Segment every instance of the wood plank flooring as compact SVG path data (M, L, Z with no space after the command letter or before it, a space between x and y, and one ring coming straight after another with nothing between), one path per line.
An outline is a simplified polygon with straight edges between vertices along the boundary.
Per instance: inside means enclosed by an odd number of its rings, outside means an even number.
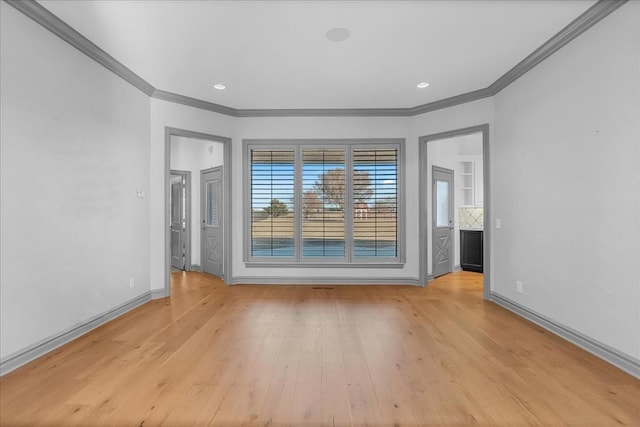
M0 425L5 426L159 426L308 426L640 426L640 381L630 376L544 330L481 298L481 274L460 272L433 281L427 289L405 286L223 286L218 280L202 273L173 273L173 298L153 301L0 379Z

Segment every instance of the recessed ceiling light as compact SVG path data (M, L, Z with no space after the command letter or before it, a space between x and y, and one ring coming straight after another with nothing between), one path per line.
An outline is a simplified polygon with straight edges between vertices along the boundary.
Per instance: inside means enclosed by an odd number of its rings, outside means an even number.
M339 28L333 28L328 31L327 30L326 36L330 41L339 42L343 41L349 38L350 36L350 31L345 28L341 28L337 27Z
M215 84L214 87L215 89L220 90L225 90L226 88L227 87L223 84Z
M429 86L429 83L425 82L420 82L422 83L417 84L417 87L423 89L421 88L425 88Z

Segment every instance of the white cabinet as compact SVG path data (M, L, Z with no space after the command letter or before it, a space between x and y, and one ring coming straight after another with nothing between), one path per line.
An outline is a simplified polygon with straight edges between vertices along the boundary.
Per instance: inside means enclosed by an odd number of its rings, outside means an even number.
M473 183L474 173L474 161L461 161L460 164L460 174L459 185L458 185L460 193L460 204L463 206L474 206L474 187Z
M460 170L458 184L458 190L460 193L460 206L481 206L483 203L483 164L482 159L468 159L460 162Z
M474 205L483 205L483 160L475 160L474 163Z

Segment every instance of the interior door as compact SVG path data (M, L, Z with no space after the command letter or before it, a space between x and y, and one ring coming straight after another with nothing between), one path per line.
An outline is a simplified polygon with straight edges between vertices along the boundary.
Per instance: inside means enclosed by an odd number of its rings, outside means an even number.
M452 272L454 255L453 250L453 240L454 224L453 220L454 210L454 193L453 195L454 171L436 166L433 166L432 174L433 176L432 206L433 213L432 218L432 243L433 265L433 276L437 277Z
M184 235L185 233L183 195L184 187L183 177L180 175L172 175L170 177L170 203L171 207L170 212L171 257L171 266L181 270L185 270L185 242Z
M224 244L223 233L224 229L223 206L224 201L223 186L223 179L222 166L201 171L201 201L202 221L201 236L202 266L203 272L215 275L220 277L224 277L223 265L224 249Z

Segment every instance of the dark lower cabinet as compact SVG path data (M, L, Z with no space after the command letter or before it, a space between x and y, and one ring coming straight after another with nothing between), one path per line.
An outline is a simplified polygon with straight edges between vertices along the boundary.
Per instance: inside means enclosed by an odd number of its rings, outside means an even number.
M483 272L483 231L479 230L460 230L460 264L462 269L466 271Z

